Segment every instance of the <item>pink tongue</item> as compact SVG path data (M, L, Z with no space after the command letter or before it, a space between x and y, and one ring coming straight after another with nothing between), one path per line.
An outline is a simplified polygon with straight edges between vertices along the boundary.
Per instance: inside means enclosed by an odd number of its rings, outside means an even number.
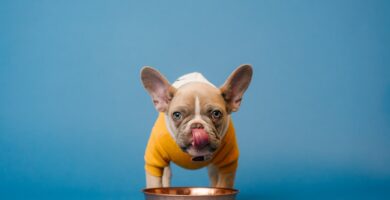
M205 130L203 129L192 129L193 143L194 147L198 149L200 149L209 143L209 137Z

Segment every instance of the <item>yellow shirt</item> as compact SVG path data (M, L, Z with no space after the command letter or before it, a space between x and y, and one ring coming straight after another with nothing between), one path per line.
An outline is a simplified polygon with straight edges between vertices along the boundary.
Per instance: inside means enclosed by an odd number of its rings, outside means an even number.
M211 164L218 168L221 173L230 173L236 171L238 163L239 152L232 120L230 120L229 126L218 150L214 153L212 159L205 161L193 161L191 156L180 149L167 129L165 121L165 113L160 113L152 130L145 152L145 170L150 174L154 176L162 176L164 167L168 166L171 161L172 161L179 166L189 169L198 169Z

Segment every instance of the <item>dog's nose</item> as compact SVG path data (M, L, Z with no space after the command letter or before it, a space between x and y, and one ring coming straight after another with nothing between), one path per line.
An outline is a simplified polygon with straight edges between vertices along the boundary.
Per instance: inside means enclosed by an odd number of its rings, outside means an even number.
M191 129L203 129L204 128L202 124L200 123L194 123L192 124L191 125Z

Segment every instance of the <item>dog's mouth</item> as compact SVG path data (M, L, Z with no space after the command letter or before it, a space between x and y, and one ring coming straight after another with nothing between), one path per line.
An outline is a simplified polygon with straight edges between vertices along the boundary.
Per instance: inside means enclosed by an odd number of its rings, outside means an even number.
M192 141L191 145L197 149L199 150L204 148L205 146L209 144L209 136L207 132L206 132L204 128L193 128L195 129L191 129L192 139Z
M193 128L188 131L186 135L185 139L179 141L179 145L182 151L188 154L192 157L193 161L206 161L217 149L219 145L218 144L217 140L213 136L213 132L208 132L211 130L208 130L202 127L197 127L199 128Z
M191 136L192 136L189 142L186 146L181 147L182 150L188 152L196 152L196 154L198 154L206 151L211 152L215 151L215 148L212 147L215 146L211 144L210 136L204 128L194 128L192 129L191 130Z

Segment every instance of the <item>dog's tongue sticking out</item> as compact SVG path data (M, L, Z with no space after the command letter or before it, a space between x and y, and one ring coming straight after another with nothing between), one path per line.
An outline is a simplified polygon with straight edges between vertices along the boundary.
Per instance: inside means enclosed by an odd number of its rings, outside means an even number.
M193 142L193 146L198 149L200 149L202 148L209 143L209 137L205 130L200 128L198 129L192 129Z

